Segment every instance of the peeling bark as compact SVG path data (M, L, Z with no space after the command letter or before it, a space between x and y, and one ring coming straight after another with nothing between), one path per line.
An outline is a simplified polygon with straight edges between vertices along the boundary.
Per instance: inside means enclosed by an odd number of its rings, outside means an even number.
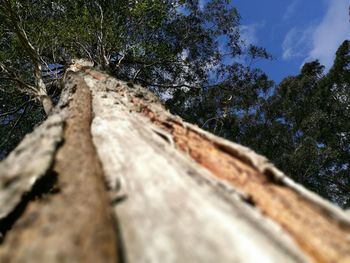
M92 125L92 134L109 183L111 196L114 200L114 209L120 223L126 257L131 262L216 262L257 262L263 260L272 260L272 262L303 262L307 260L280 228L267 220L236 198L235 190L227 186L225 190L217 186L218 182L194 162L176 150L149 121L128 110L128 97L119 92L105 92L106 82L99 83L87 76L86 81L93 90L93 104L95 116ZM118 86L118 82L111 81L107 85ZM125 83L119 85L125 88Z
M142 87L120 81L90 68L74 65L65 82L65 90L60 103L46 122L29 135L15 151L0 166L0 198L0 223L13 219L0 250L0 262L125 262L302 262L350 262L350 219L344 212L292 181L265 159L246 148L219 138L183 121L167 112L156 97ZM48 189L32 182L51 177L58 181L48 183ZM23 212L16 218L10 216L21 203Z

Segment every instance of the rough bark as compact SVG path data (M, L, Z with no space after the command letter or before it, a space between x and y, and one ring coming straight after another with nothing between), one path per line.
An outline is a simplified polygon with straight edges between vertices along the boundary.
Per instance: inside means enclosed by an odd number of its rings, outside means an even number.
M141 87L120 81L90 68L76 66L73 73L68 73L65 83L65 90L60 103L47 120L22 142L19 146L0 166L0 231L5 235L0 250L0 262L216 262L350 262L350 220L342 211L293 182L265 159L246 148L216 137L172 115L164 109L156 97Z

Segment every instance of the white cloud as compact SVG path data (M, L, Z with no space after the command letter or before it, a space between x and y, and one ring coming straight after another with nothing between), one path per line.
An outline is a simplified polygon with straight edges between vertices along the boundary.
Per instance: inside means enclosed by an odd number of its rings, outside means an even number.
M336 50L343 41L350 38L350 27L348 10L349 6L349 0L328 0L328 9L326 14L322 21L318 26L315 31L313 35L313 40L312 42L313 46L308 56L305 60L306 61L317 59L319 59L322 64L329 68L332 66Z
M208 1L206 0L199 0L199 7L202 11L206 5Z
M258 24L242 25L239 27L241 39L246 43L249 44L257 44L258 42L257 33L257 29L264 26L264 23L256 23Z
M348 10L349 6L348 0L326 0L327 8L325 15L319 24L311 26L309 26L305 29L292 28L287 34L282 45L283 53L283 59L288 60L298 58L304 58L304 62L319 59L322 64L328 69L332 66L336 50L343 41L350 38L350 27Z
M287 7L286 11L283 16L283 20L285 21L292 17L292 16L295 12L298 4L299 2L299 0L295 0Z
M299 58L305 58L308 54L312 47L312 34L314 30L314 26L310 26L310 27L304 30L301 30L297 28L292 28L287 34L283 42L282 47L283 51L282 58L285 60L289 60Z

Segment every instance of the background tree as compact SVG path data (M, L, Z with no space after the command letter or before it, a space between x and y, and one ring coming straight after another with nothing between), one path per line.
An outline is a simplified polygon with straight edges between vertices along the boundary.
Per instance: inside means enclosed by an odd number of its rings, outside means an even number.
M258 109L255 116L249 120L249 130L242 126L243 132L242 142L268 157L279 167L283 167L294 179L323 196L344 207L350 207L350 194L349 196L350 174L349 166L350 154L349 97L350 69L349 65L350 51L349 41L344 41L337 52L334 64L328 73L324 74L324 67L317 61L306 63L303 67L299 75L285 78L275 90L272 95L265 100Z

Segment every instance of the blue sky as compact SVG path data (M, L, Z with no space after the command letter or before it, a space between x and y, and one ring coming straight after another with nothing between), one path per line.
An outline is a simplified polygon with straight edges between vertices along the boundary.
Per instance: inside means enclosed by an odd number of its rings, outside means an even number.
M336 50L343 41L350 38L350 26L348 8L350 4L350 0L231 0L232 4L237 7L242 17L241 24L241 28L242 36L249 42L265 47L274 57L274 61L265 61L256 63L256 66L261 67L270 77L278 83L286 76L298 74L301 66L307 61L318 59L328 69L332 64Z

